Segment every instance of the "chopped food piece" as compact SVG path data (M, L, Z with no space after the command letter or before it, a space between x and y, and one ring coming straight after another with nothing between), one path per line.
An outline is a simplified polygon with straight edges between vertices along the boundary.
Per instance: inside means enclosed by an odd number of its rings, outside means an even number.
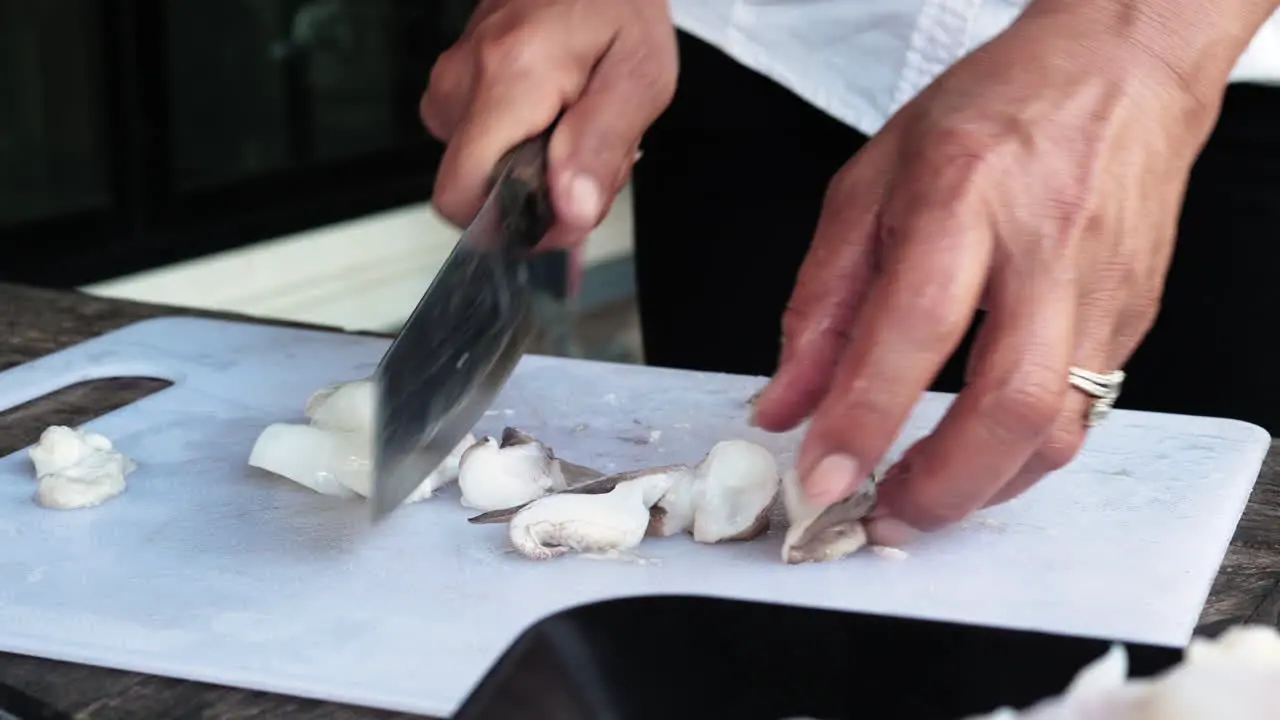
M744 440L718 442L697 466L673 465L638 470L602 477L561 490L562 483L553 474L550 480L544 479L543 459L531 466L523 459L518 472L492 471L486 483L497 487L497 477L505 477L504 496L491 498L494 502L529 498L471 518L470 523L481 524L509 521L529 503L549 492L573 495L597 495L611 492L623 483L645 477L663 476L661 495L645 504L650 510L647 534L661 538L689 531L697 542L709 543L753 539L767 530L769 511L776 499L780 482L775 459L766 448ZM501 445L491 441L486 452L495 459L504 451ZM464 459L462 484L466 493L469 460ZM463 503L475 503L469 496Z
M848 498L827 507L812 504L806 495L796 472L792 470L785 474L782 481L782 496L790 525L785 536L782 551L782 559L789 564L838 560L855 552L867 543L866 531L861 521L869 504L874 502L874 478L869 478L860 489Z
M570 490L601 478L602 474L595 470L556 458L553 450L528 434L515 428L508 427L504 430L501 440L486 436L463 453L458 479L462 492L461 503L466 507L484 511L513 510L549 493Z
M372 382L368 379L328 386L315 392L306 402L305 413L311 423L307 425L279 423L268 426L259 436L251 452L248 464L289 479L322 494L344 497L368 497L372 490L372 449L374 390ZM475 443L475 437L468 434L404 501L409 504L430 498L436 490L458 479L460 458L465 450Z
M893 560L904 560L909 557L909 553L899 548L890 546L878 545L873 545L871 548L872 552L881 557Z
M136 464L114 449L110 440L101 435L63 426L51 426L43 432L39 442L28 450L37 476L37 489L34 496L35 503L45 508L64 510L86 508L96 506L124 492L126 488L125 477L136 468Z
M756 444L740 439L723 441L716 444L694 470L694 500L692 533L697 542L707 543L736 540L751 540L768 529L768 513L778 493L780 480L775 459L768 450Z
M579 494L598 495L610 492L621 483L652 474L667 473L680 473L691 474L691 470L685 465L675 465L629 471L606 476L602 476L559 492L555 494ZM523 503L518 505L490 511L468 518L471 524L488 524L509 522L514 515L530 503Z
M667 472L655 472L617 483L613 489L603 494L559 493L537 499L519 510L510 521L508 532L512 544L519 553L531 559L542 560L554 558L572 552L602 555L625 553L637 547L643 539L650 523L650 509L670 486L674 474Z

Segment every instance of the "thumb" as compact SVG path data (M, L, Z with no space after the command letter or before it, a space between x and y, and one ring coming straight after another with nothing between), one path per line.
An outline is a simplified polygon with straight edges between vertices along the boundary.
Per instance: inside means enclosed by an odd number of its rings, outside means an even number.
M676 66L674 36L668 43L642 42L623 33L599 62L581 96L564 113L552 135L548 152L550 188L558 222L568 230L585 235L603 219L614 196L627 179L642 135L671 102L675 89Z

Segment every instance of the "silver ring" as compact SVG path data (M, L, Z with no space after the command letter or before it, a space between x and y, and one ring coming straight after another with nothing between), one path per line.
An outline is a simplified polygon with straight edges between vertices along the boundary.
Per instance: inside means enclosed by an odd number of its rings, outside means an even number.
M1076 367L1069 367L1068 382L1074 387L1092 398L1085 420L1086 427L1093 427L1101 423L1109 414L1120 394L1123 382L1126 376L1122 369L1106 374L1096 373Z

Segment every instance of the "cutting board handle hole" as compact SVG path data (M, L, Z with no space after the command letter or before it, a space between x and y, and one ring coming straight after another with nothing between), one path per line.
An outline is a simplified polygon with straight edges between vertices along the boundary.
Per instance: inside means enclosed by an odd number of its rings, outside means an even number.
M168 380L145 377L117 377L84 381L69 385L0 412L0 428L28 428L31 436L0 433L0 458L34 444L45 427L53 425L77 427L115 410L154 394L174 384Z

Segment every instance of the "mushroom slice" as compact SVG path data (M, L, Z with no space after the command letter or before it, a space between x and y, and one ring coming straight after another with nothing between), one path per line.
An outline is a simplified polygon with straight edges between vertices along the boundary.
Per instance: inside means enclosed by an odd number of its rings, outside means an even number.
M598 495L608 493L622 483L655 475L689 473L689 467L682 465L673 465L629 471L600 477L554 494L566 494ZM487 512L469 518L468 522L475 524L492 524L509 522L516 514L530 504L532 500L524 503ZM662 481L650 481L660 486ZM653 506L657 500L648 504Z
M790 525L785 536L782 551L782 559L789 564L838 560L855 552L867 543L867 536L862 520L874 505L876 498L874 478L870 478L850 497L824 508L809 501L802 488L797 473L791 469L782 478L782 496Z
M598 479L606 475L595 469L569 462L555 456L554 449L546 445L542 445L551 456L554 467L550 474L553 482L552 490L563 491ZM514 427L505 427L499 445L503 449L517 446L541 444L538 440L531 435Z
M684 472L676 476L671 486L659 501L651 509L651 521L648 534L657 537L667 537L681 533L693 531L698 485L695 471L686 468Z
M512 427L504 429L500 440L490 437L483 438L463 454L459 476L459 484L462 489L461 503L466 507L484 511L492 511L519 506L532 501L552 491L568 487L561 461L555 457L552 449L529 434ZM595 471L575 465L575 477L580 481Z
M540 498L520 509L510 521L508 532L513 548L526 557L538 560L550 559L572 552L609 556L624 553L638 546L644 538L650 522L650 509L670 486L674 478L672 473L653 473L618 482L612 490L601 494L563 492Z
M763 447L745 440L736 439L718 442L695 469L693 491L694 506L692 530L695 541L705 543L753 539L768 529L768 513L778 493L780 481L776 462L772 454ZM669 520L673 506L667 506Z

